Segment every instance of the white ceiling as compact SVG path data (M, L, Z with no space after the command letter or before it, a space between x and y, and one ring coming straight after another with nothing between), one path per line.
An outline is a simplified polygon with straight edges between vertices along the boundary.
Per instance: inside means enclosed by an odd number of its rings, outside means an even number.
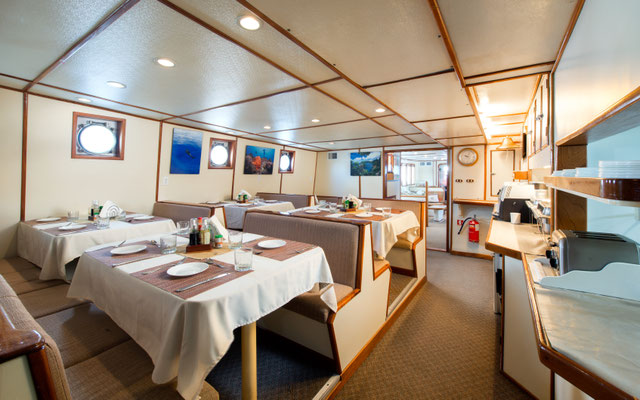
M475 117L449 118L474 115L469 97L453 72L437 73L453 67L429 3L424 0L170 0L178 11L155 0L142 0L119 17L31 88L29 92L72 101L84 96L92 100L92 105L155 119L168 120L198 129L205 129L313 150L357 148L376 146L447 146L485 141L483 137L448 139L454 137L483 133ZM551 64L503 72L496 71L554 60L576 0L523 0L515 3L508 0L438 0L445 22L464 75L497 72L466 81L473 84L516 75L549 71ZM0 86L22 89L95 28L126 0L3 0L0 16L0 52L11 57L0 57ZM475 86L470 91L473 102L476 90L484 120L514 131L525 115L487 119L488 110L502 105L512 113L524 113L533 94L536 76ZM258 31L246 31L236 23L239 17L253 12L267 17ZM174 68L164 69L153 60L165 56L177 62ZM106 86L109 79L127 84L124 90Z

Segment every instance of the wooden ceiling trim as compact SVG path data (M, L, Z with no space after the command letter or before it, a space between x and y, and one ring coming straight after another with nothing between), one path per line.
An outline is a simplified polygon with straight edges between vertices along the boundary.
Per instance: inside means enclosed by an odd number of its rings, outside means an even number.
M339 149L332 149L326 148L320 152L330 152L349 151L365 149L369 149L380 148L384 147L386 152L389 152L388 149L393 149L398 147L415 146L420 146L431 145L429 144L408 145L396 145L374 146L362 147ZM444 150L448 147L439 143L438 143L440 147L421 147L406 149L400 149L396 151L415 151L438 150Z
M15 76L10 75L8 74L0 73L0 76L3 76L9 78L26 82L31 82L30 80L22 78ZM21 91L24 90L23 88Z
M562 57L562 56L574 29L585 2L585 0L578 0L564 36L561 43L557 53L555 62L551 70L551 74L554 74Z
M517 67L511 68L495 71L484 73L468 76L465 77L466 80L476 79L478 78L495 75L522 70L549 65L553 65L556 61L549 61Z
M431 73L424 74L416 76L405 78L379 83L367 85L362 86L362 88L367 89L387 85L404 82L423 78L437 76L443 74L454 72L453 67L448 69L439 71Z
M468 115L463 115L459 116L447 117L432 119L431 119L412 121L414 123L436 122L439 121L455 119L464 118L475 117L475 115L474 114L470 114Z
M427 0L430 6L446 48L449 55L457 76L462 88L464 88L470 105L472 108L479 128L485 137L486 136L475 102L466 84L454 47L447 29L440 9L437 0Z
M514 113L508 114L494 115L486 116L486 118L495 118L506 117L522 115L526 115L528 113L526 112L523 112L519 113Z
M62 55L43 71L24 88L24 91L27 92L36 84L40 82L46 75L65 62L90 41L106 29L141 0L127 0L104 19L94 28L86 34L75 43Z
M528 115L530 111L536 96L538 87L541 81L542 75L543 74L540 74L537 79L535 84L532 96L528 107L525 115Z
M344 121L335 122L322 124L315 124L315 125L299 127L287 129L274 130L261 132L259 133L264 135L269 134L282 132L289 131L300 130L313 128L343 124L368 120L368 118L364 117L366 118L362 118Z
M547 73L548 72L534 72L532 73L524 74L511 77L508 77L491 80L466 84L466 87L472 87L491 84L501 82L519 79L530 77Z
M383 136L365 137L342 139L329 140L317 141L307 142L310 144L326 143L330 143L346 141L362 140L369 139L375 139L384 138L395 137L398 135L387 135Z
M427 136L430 137L429 135L418 127L414 125L406 118L366 90L329 62L322 57L301 41L254 6L247 0L237 0L238 3L242 5L294 43L304 50L356 88L380 104L389 111L401 118L418 130ZM312 87L315 89L335 99L336 98L317 87ZM383 127L389 129L376 121L370 117L366 116L369 119ZM405 135L395 132L401 136L406 137Z

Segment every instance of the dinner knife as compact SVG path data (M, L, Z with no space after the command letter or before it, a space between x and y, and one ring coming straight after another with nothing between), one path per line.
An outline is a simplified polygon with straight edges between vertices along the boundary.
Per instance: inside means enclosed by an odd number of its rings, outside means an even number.
M181 292L192 288L211 281L228 275L231 273L223 273L214 276L203 281L198 282L188 286L180 288L175 290L175 292Z

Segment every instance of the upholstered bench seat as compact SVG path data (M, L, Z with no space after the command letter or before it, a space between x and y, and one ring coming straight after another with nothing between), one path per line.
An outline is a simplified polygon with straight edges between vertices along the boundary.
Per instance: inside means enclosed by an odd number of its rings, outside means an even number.
M375 276L377 276L380 272L382 270L388 267L391 264L385 259L374 259L374 268Z
M259 192L255 195L259 197L266 200L274 200L287 202L291 202L295 208L302 208L310 205L310 196L308 195L294 194L274 193Z
M38 323L55 341L61 352L63 364L65 368L75 365L101 353L130 339L128 335L113 322L110 317L90 302L73 307L36 319Z
M398 239L396 243L395 243L393 247L398 248L412 250L413 246L414 243L404 238L402 238L398 237Z
M0 273L11 287L18 295L62 284L66 282L60 280L51 280L43 281L39 280L41 269L29 262L21 258L17 258L4 259L0 260Z
M28 311L34 318L38 318L44 316L55 313L80 304L87 303L83 300L66 298L69 287L68 283L58 285L39 290L33 291L18 295L20 300Z
M330 311L329 307L326 304L321 298L322 291L316 290L312 290L296 297L284 306L284 308L325 324L327 322ZM352 287L334 282L334 288L337 300L338 303L353 291Z

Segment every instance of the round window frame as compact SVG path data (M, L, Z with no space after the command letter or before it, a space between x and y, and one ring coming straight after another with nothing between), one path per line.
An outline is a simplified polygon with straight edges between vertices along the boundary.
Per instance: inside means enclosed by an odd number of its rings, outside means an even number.
M209 159L210 165L211 165L218 168L222 167L226 167L229 166L230 162L231 156L230 148L227 146L225 146L221 143L219 142L214 144L211 148L209 155ZM226 151L226 158L223 163L217 164L213 159L213 153L216 147L220 147Z
M96 157L112 157L116 155L118 151L119 139L117 134L103 123L90 122L78 129L76 139L77 146L80 148L84 155ZM94 152L85 147L81 139L82 135L87 129L93 127L101 127L108 131L112 135L114 142L113 146L108 151L102 152Z

